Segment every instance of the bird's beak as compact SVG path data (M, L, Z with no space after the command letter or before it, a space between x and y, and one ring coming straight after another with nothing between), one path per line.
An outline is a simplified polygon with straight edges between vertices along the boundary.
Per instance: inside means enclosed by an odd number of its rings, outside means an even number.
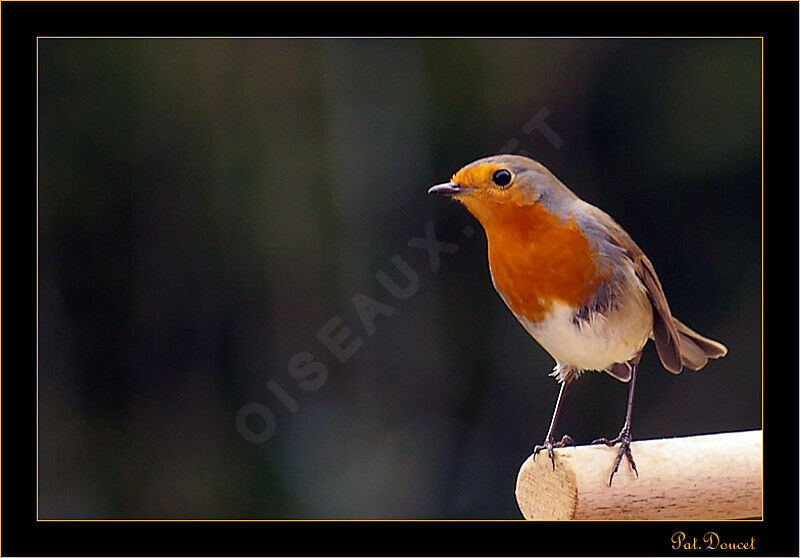
M431 187L428 191L429 194L435 194L447 196L452 196L464 192L465 189L458 184L453 182L448 182Z

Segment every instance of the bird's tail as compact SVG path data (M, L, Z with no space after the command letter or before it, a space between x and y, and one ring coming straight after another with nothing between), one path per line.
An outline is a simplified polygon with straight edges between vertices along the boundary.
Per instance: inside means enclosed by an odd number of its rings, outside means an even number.
M704 367L710 358L716 359L725 356L728 351L727 347L721 343L705 337L696 332L675 318L673 317L673 321L676 327L680 337L680 351L682 364L688 368L695 370L699 370Z

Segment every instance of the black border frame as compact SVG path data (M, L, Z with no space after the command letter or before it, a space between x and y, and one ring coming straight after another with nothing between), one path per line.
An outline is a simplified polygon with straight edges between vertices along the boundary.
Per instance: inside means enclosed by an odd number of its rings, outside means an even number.
M738 554L798 556L798 447L797 414L798 374L784 360L795 351L797 321L793 315L781 325L772 324L798 308L797 299L786 302L787 292L798 292L780 284L798 265L785 263L786 256L796 254L798 171L798 4L794 2L645 2L379 3L141 2L2 2L2 78L6 86L2 96L2 182L6 185L2 227L7 277L1 289L6 301L2 387L2 439L6 457L2 469L2 555L199 555L423 555L644 555L699 554L671 550L670 536L679 529L696 536L713 529L725 539L756 539L756 549ZM455 31L461 36L764 36L764 369L769 371L764 380L765 518L758 522L532 522L515 521L310 522L37 522L35 515L35 338L36 278L35 49L37 36L117 36L121 35L262 36L448 36ZM24 301L21 313L9 302Z

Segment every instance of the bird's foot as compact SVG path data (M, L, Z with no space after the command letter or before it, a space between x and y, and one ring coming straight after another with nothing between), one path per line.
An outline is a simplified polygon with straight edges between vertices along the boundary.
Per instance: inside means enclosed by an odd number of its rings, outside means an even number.
M550 434L541 445L536 445L533 449L533 457L535 462L536 455L542 450L546 449L551 460L553 468L553 470L555 469L554 448L560 448L569 445L574 445L574 440L568 435L564 435L559 442L555 442L554 438Z
M625 456L636 476L638 479L638 471L630 449L631 439L630 427L624 427L618 436L611 440L604 438L600 438L592 442L592 444L603 444L610 447L620 444L619 451L614 462L614 466L609 479L609 486L611 486L614 475L618 470L623 455Z

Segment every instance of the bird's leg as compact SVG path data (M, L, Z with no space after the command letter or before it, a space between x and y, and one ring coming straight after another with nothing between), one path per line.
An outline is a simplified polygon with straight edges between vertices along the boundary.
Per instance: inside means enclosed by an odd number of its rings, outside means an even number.
M614 462L614 466L609 479L609 486L611 486L614 474L617 472L623 455L626 457L638 479L638 472L632 454L630 447L631 439L631 419L637 368L637 363L631 363L631 377L628 388L628 395L625 421L621 430L618 436L611 440L604 438L600 438L592 442L592 444L603 444L613 448L618 442L621 446Z
M535 461L536 456L541 450L546 449L551 460L553 468L555 470L554 448L564 447L570 444L574 444L574 440L569 435L564 435L559 442L555 442L554 435L555 426L558 418L563 401L563 397L566 390L572 379L572 374L569 374L562 382L548 432L542 445L536 445L533 449L533 457Z

